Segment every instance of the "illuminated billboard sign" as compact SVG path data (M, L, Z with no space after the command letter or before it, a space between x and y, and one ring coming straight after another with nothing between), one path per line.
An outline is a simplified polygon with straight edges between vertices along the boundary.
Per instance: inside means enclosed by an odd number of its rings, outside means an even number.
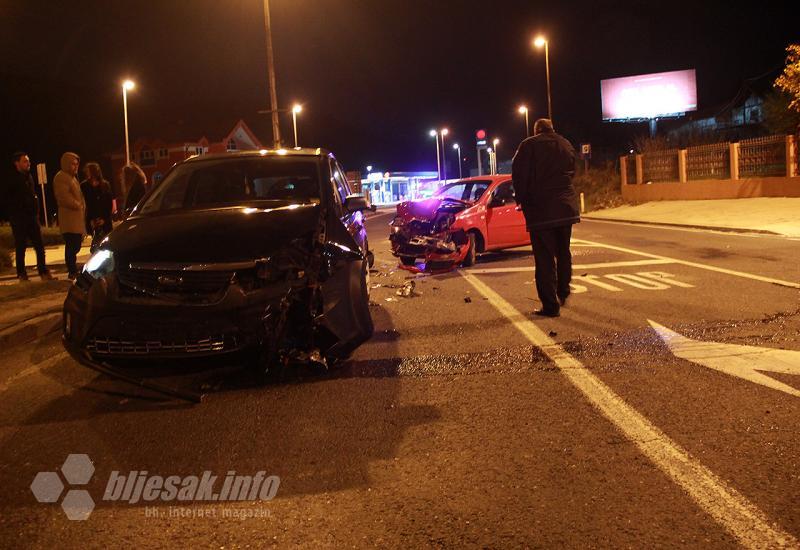
M679 116L697 109L696 73L694 69L607 79L601 81L602 116L604 121L619 121L653 119L658 117Z

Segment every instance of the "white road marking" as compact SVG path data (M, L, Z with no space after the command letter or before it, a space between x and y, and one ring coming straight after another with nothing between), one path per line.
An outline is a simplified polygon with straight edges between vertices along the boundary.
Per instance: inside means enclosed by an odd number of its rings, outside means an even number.
M668 264L678 262L671 260L660 259L656 260L636 260L613 262L606 262L583 264L573 264L573 271L578 270L598 269L620 267L646 266ZM470 269L466 270L468 273L475 274L510 273L519 272L535 272L534 265L518 267Z
M576 386L603 415L609 420L658 467L685 490L696 503L722 525L747 548L758 548L799 546L800 542L790 534L773 525L772 521L742 495L723 481L634 409L627 404L604 383L548 336L537 326L476 276L462 271L461 275L522 333L532 344L540 348L557 366L572 384Z
M13 384L21 379L57 364L61 360L69 356L65 350L35 365L26 368L7 379L5 382L0 382L0 393L7 391L11 386Z
M634 223L622 221L585 217L584 221L609 224L622 225L660 230L664 229L668 230L698 233L709 233L730 236L735 236L751 238L770 238L786 240L799 240L798 238L776 233L742 232L742 228L714 229L691 227L682 227L654 222L648 222Z
M599 280L599 277L595 275L586 275L577 279L583 282L588 283L603 289L614 292L620 292L624 290L617 287Z
M663 260L669 263L675 263L698 268L727 274L731 275L774 284L791 288L800 289L800 283L781 280L749 273L732 270L710 265L667 257L638 251L622 247L589 241L585 240L581 240L582 243L635 255L642 256L656 260Z
M774 349L754 346L707 342L691 339L675 332L649 319L649 323L675 356L727 374L795 396L800 398L800 390L765 375L758 371L800 375L800 351Z
M629 285L635 288L646 290L662 290L670 288L669 286L660 282L648 279L631 274L606 274L605 278L609 279Z
M670 285L677 286L683 288L694 288L694 285L677 280L674 275L665 272L657 271L652 272L638 272L637 275L650 279L654 279L659 281L668 283ZM663 280L668 279L665 281Z

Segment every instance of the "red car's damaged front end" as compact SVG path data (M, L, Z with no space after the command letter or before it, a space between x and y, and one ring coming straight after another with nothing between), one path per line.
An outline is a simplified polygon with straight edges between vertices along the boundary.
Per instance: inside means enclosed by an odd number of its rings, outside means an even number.
M475 262L476 254L483 251L485 242L487 201L490 192L502 178L490 176L456 181L439 188L431 198L403 202L397 205L397 213L390 226L390 240L393 254L399 258L401 268L414 272L439 273L448 271L460 265L470 266Z

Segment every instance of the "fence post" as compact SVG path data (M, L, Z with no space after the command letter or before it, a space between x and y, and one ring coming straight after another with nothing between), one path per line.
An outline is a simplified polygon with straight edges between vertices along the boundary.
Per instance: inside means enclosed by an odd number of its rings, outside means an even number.
M635 154L636 180L636 184L642 184L644 179L643 172L643 154Z
M794 136L790 134L786 136L786 177L794 177L795 175L796 159L795 161L796 152L794 140Z
M620 167L621 187L625 187L627 184L627 156L621 156L619 160L620 160Z
M739 142L731 142L729 145L730 169L730 176L732 180L739 180Z
M687 176L687 149L678 149L678 165L679 179L680 183L686 183L688 179Z

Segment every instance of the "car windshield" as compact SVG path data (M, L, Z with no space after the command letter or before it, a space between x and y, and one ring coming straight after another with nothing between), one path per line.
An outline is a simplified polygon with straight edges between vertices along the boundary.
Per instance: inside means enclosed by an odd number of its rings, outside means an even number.
M441 198L449 198L467 201L477 201L488 188L490 184L490 180L471 180L451 183L444 186L435 192L434 196Z
M301 159L269 156L264 158L230 158L186 163L175 167L140 207L138 213L145 214L159 211L231 206L255 203L274 202L280 205L320 203L320 188L318 166L315 158Z

